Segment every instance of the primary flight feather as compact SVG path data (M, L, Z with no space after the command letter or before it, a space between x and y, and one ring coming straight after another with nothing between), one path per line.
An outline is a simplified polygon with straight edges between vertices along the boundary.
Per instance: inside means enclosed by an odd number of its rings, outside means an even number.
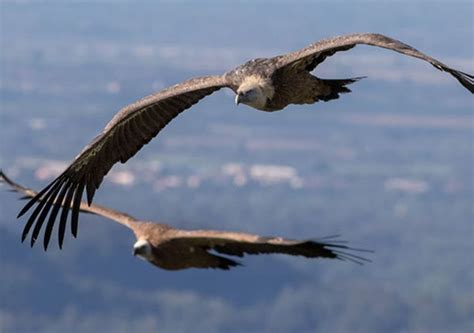
M220 76L209 76L194 78L163 90L155 94L146 97L124 108L118 112L95 139L81 151L67 169L27 203L17 216L22 216L36 204L24 228L22 240L26 239L32 227L31 244L33 246L45 221L46 223L45 239L49 240L55 221L59 217L59 246L62 246L68 215L71 210L71 231L73 236L77 236L78 218L83 192L86 191L88 204L91 204L95 193L105 176L116 162L124 163L133 156L176 116L205 97L222 88L230 88L236 95L235 100L236 104L242 103L263 111L278 111L290 104L311 104L316 102L337 99L340 94L351 92L347 86L361 78L337 79L320 79L310 73L323 61L337 52L349 50L358 44L363 44L385 48L426 61L439 70L449 73L459 81L465 88L474 94L474 76L453 69L433 58L401 42L379 34L364 33L341 36L320 41L296 52L269 58L254 59Z

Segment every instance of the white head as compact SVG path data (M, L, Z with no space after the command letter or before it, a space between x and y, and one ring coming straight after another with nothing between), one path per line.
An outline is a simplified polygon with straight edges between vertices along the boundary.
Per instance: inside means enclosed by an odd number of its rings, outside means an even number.
M142 239L140 239L134 244L133 249L133 255L148 261L152 256L152 247L150 243L146 240Z
M271 84L270 80L264 79L260 77L256 76L248 76L242 83L237 90L237 94L235 98L235 102L237 105L241 103L245 104L257 109L264 109L267 99L273 97L274 90Z

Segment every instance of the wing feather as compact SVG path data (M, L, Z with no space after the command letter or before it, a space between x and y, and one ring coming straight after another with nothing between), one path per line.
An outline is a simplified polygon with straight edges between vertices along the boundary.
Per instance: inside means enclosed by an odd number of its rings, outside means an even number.
M54 206L45 234L45 243L48 243L55 219L62 201L57 199L66 197L60 219L59 238L61 247L63 239L68 210L72 208L71 223L71 231L73 235L77 235L79 209L83 193L85 190L89 206L92 202L95 192L101 184L105 175L109 172L113 165L119 161L124 163L133 156L176 116L202 99L213 92L227 86L225 78L220 76L206 76L192 79L164 90L153 95L148 96L124 108L112 118L103 131L87 145L64 172L24 206L17 217L26 213L33 205L39 201L38 206L30 217L23 231L23 239L27 237L32 225L36 223L32 237L32 246L35 241L46 217Z
M441 71L447 72L453 76L467 89L474 94L474 76L454 69L406 44L402 42L380 34L368 33L345 35L319 41L301 50L274 58L275 60L276 71L292 68L293 69L311 71L329 56L331 56L337 52L349 50L359 44L364 44L383 48L395 51L405 55L421 59L428 62L436 68Z
M348 260L358 263L368 262L369 260L360 256L355 255L350 251L356 251L371 252L365 250L355 249L342 244L336 241L331 242L323 239L321 241L315 240L296 240L286 239L279 237L263 237L251 234L232 232L225 232L205 230L191 231L176 230L176 233L170 242L186 242L191 246L199 246L205 249L215 251L224 254L242 257L246 254L256 255L261 254L270 254L275 253L312 258L326 258Z
M31 215L26 224L23 231L22 236L22 242L24 241L29 231L33 225L37 217L40 213L48 201L49 197L53 194L56 188L61 185L61 179L58 179L60 180L52 183L53 186L49 188L47 192L42 197L39 203ZM36 201L39 200L38 195L32 199Z
M60 191L56 198L54 195L49 197L48 201L54 198L54 203L58 202L63 204L61 205L53 205L45 231L44 242L44 248L47 250L55 221L60 209L62 209L58 231L58 238L60 246L62 248L65 233L67 216L70 209L71 203L74 200L75 189L79 185L69 180L64 183L57 185L51 188L51 191ZM133 222L137 220L130 215L102 206L93 204L89 206L85 201L80 201L80 206L79 210L82 212L94 214L113 220L128 227L133 229ZM23 194L25 199L36 197L37 192L31 189L19 185L9 178L0 169L0 183L5 183L10 186L11 190L18 193ZM38 228L38 233L41 227L36 224L34 229ZM39 199L41 204L44 199ZM42 212L45 211L45 207L43 206ZM29 230L27 230L24 239Z
M77 237L78 223L78 219L80 203L82 198L82 194L85 186L85 182L81 181L78 185L77 189L74 194L74 197L72 206L71 227L71 233L75 239ZM40 223L40 220L38 220L38 223ZM56 203L59 204L61 203Z
M60 218L60 222L58 230L58 243L60 248L62 248L64 239L67 221L68 214L70 209L69 209L71 202L72 202L74 193L77 186L77 184L70 182L68 185L68 191L66 195L66 197L63 204L62 212ZM45 234L45 237L49 237L50 235L46 236Z
M60 205L55 205L52 210L47 224L46 226L44 239L43 244L45 251L47 250L51 235L54 224L55 221L61 207ZM62 188L62 189L57 198L58 203L59 202L63 202L65 196L68 190L67 182Z
M61 181L51 189L51 194L48 199L44 201L46 203L42 209L40 214L38 220L41 223L36 223L35 227L34 227L31 239L31 246L33 246L37 238L40 231L41 227L45 220L48 214L50 209L53 204L63 185L63 181Z

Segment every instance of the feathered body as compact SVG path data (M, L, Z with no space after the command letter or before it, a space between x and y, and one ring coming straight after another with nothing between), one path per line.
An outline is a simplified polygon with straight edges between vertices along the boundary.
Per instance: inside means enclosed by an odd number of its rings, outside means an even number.
M296 67L286 67L276 71L276 65L275 58L267 58L269 59L258 58L250 61L225 74L224 78L227 82L231 82L231 87L237 95L242 91L246 91L254 89L263 96L258 97L257 103L245 103L250 106L259 110L269 112L282 110L287 106L291 104L312 104L320 100L327 101L338 98L340 93L347 93L351 91L345 86L356 81L361 78L346 79L342 80L328 80L320 79L313 75L305 69L300 69Z

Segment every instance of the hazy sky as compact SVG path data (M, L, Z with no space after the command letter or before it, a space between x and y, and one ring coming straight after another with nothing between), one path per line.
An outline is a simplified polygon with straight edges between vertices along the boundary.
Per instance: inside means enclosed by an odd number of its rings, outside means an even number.
M21 203L6 191L0 190L0 332L156 331L165 332L348 332L461 332L473 327L474 305L468 294L473 291L474 269L472 265L472 178L472 98L455 80L424 63L386 51L361 46L331 58L317 72L323 77L369 76L354 88L354 93L336 102L305 107L292 107L279 114L269 115L234 106L232 95L221 93L200 104L197 112L184 115L125 166L138 177L136 187L128 188L106 183L95 199L144 217L156 218L190 228L210 227L307 237L341 232L352 243L376 249L374 263L362 267L326 261L317 262L281 256L245 258L246 266L233 272L195 271L169 273L157 269L130 256L132 237L120 227L89 216L82 216L78 240L67 239L66 250L45 252L20 244L21 223L14 220ZM142 96L194 75L222 72L252 57L275 55L303 47L319 39L352 32L378 32L397 38L463 71L473 73L473 1L268 1L140 2L1 1L1 46L0 168L5 168L19 181L40 187L45 184L36 171L52 162L63 166L95 135L118 108ZM290 166L322 188L303 193L282 187L261 187L238 189L213 184L210 188L156 192L142 173L156 158L165 166L165 175L214 172L221 164L239 162L246 166L267 163ZM258 149L273 140L304 146L300 151ZM417 185L419 192L398 190ZM387 176L385 169L396 170Z

